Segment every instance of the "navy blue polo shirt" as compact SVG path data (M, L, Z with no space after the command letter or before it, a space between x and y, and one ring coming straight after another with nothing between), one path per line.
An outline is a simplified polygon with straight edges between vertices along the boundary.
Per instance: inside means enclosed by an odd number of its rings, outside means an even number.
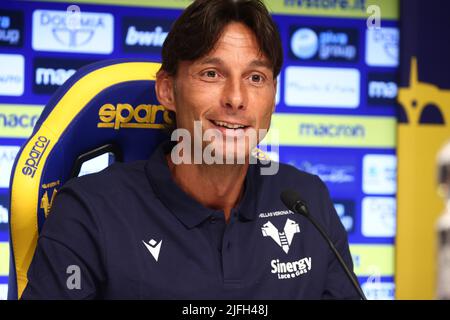
M352 263L346 233L335 211L324 183L316 176L302 172L289 165L281 164L276 175L261 175L262 163L251 165L246 175L244 193L238 206L232 210L230 220L226 224L223 212L204 207L184 192L173 180L166 161L167 143L157 148L149 160L123 164L117 163L98 173L70 180L58 193L49 216L40 234L36 251L28 272L28 284L22 296L23 299L285 299L358 299L357 294L326 243L315 228L305 218L286 209L280 199L280 192L289 188L297 190L308 204L310 211L327 231L349 267Z

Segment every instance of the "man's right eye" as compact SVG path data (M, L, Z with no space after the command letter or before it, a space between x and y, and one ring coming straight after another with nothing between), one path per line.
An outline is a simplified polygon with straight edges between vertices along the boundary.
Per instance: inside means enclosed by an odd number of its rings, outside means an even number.
M204 72L204 75L207 77L211 78L215 78L217 75L217 73L216 72L212 70L207 70L209 71Z

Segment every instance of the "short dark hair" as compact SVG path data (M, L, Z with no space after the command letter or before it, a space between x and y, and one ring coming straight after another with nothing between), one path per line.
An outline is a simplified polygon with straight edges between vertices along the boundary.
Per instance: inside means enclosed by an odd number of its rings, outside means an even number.
M179 61L192 61L201 58L211 51L220 37L226 25L232 22L241 22L254 32L260 48L271 64L274 78L278 77L283 61L283 54L280 36L276 26L262 0L196 0L189 5L173 25L163 45L162 52L162 70L173 76L177 74Z

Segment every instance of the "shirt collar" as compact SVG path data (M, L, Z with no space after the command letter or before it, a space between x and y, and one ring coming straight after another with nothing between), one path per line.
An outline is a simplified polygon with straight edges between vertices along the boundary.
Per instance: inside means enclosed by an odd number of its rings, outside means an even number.
M186 193L177 185L173 179L166 160L166 154L173 148L173 143L169 142L164 142L157 147L146 163L145 170L155 194L168 209L189 229L197 226L216 212L223 214L223 212L207 208L198 202ZM245 220L254 220L257 215L257 204L258 204L261 176L259 175L258 164L250 165L245 180L244 193L240 202L233 210L238 213L239 217Z

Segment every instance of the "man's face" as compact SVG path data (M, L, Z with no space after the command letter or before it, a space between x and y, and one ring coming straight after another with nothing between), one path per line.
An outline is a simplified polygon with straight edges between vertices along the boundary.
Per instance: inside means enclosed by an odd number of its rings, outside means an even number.
M172 81L173 87L173 104L164 105L176 113L177 127L187 129L194 138L194 121L201 121L202 132L211 129L219 130L223 137L222 142L223 147L219 153L237 152L227 141L237 141L237 137L241 137L251 130L269 129L271 116L275 106L276 82L269 62L259 49L255 36L251 30L242 23L230 23L224 30L213 50L203 57L197 60L180 62L177 75ZM246 138L246 155L248 155L248 144L253 148L257 141L250 142ZM204 147L210 142L203 143ZM236 147L243 148L243 144ZM259 137L258 142L263 138Z

